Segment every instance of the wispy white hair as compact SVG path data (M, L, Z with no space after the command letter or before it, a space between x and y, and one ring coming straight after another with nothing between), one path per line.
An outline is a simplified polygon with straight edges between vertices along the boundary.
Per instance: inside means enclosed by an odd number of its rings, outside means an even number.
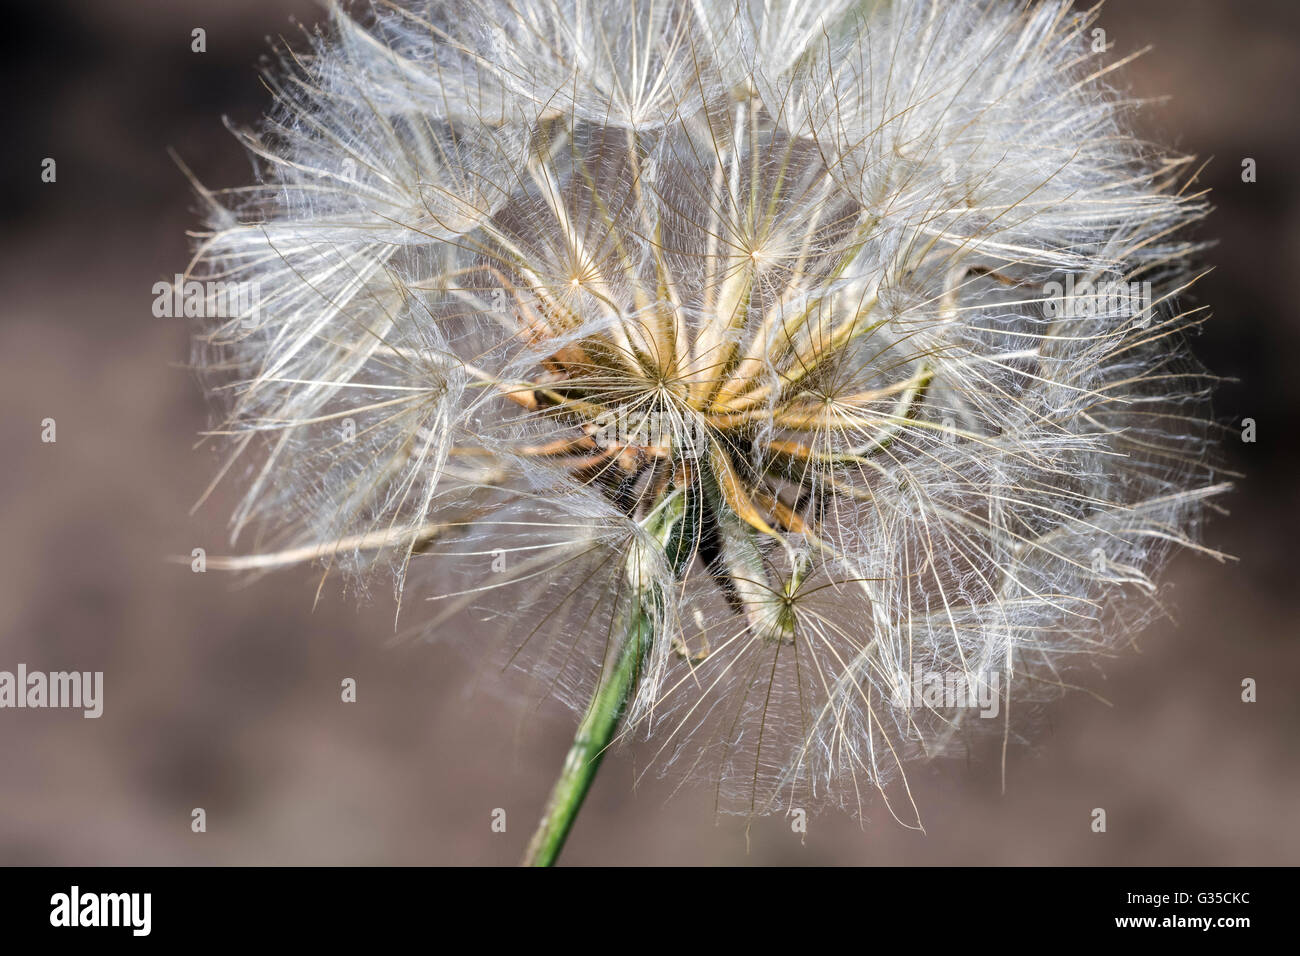
M240 567L272 567L311 557L354 572L390 568L400 597L416 564L435 563L441 606L511 609L507 654L567 702L583 706L632 614L654 623L624 728L650 736L656 765L709 776L724 808L756 813L828 800L858 808L914 755L942 753L980 722L968 712L907 697L918 671L1000 681L1006 703L1039 700L1065 687L1073 665L1123 645L1157 608L1157 576L1172 548L1198 545L1206 503L1227 486L1213 461L1207 378L1186 352L1183 333L1205 316L1180 309L1195 248L1184 229L1207 211L1188 160L1141 143L1126 125L1130 103L1106 86L1115 61L1093 48L1092 17L1063 3L799 0L430 0L331 10L331 25L267 71L277 104L261 130L240 133L259 166L257 185L215 194L193 274L256 285L257 309L206 324L197 357L225 402L231 460L248 478L231 530L260 535ZM1114 287L1153 290L1142 301L1093 294Z

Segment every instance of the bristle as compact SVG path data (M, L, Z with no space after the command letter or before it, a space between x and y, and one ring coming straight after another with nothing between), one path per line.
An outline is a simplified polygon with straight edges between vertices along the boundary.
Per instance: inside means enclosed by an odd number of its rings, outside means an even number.
M249 481L232 530L261 529L251 568L315 559L354 575L391 574L397 595L512 612L503 655L576 709L585 705L630 613L647 614L655 629L624 721L625 733L649 735L656 766L711 780L723 808L754 814L830 801L859 811L915 757L944 753L969 730L1003 732L1006 704L1052 697L1077 663L1115 652L1159 607L1159 573L1174 548L1198 548L1206 501L1228 487L1216 466L1206 378L1182 342L1199 315L1183 309L1197 247L1185 231L1208 207L1184 182L1190 166L1135 139L1086 15L1063 3L650 0L611 4L566 0L447 0L333 10L331 29L269 73L277 104L262 130L242 134L261 171L257 186L219 193L194 276L253 285L257 307L207 323L198 345ZM904 789L889 810L917 826ZM412 570L437 568L417 590Z

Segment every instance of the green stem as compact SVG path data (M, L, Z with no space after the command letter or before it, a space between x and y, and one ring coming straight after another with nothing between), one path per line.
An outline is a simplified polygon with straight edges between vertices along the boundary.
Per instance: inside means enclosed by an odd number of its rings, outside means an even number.
M642 660L652 638L652 624L644 610L637 610L617 654L613 667L604 676L575 735L538 827L530 842L523 861L525 866L552 866L556 861L634 690Z

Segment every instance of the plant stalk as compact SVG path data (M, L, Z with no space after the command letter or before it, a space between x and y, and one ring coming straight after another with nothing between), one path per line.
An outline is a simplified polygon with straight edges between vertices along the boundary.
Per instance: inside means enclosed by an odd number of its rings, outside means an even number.
M550 866L554 864L562 848L635 688L642 660L652 638L652 624L644 609L636 611L611 669L604 675L578 728L537 829L529 843L522 866Z

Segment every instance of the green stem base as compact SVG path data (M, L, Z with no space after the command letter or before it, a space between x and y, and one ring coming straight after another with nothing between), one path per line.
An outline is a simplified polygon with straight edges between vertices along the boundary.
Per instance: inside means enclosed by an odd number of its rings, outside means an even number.
M555 863L607 749L612 740L635 687L643 655L651 640L651 623L644 611L639 611L629 628L612 668L603 678L575 735L538 827L529 843L522 866L550 866Z

